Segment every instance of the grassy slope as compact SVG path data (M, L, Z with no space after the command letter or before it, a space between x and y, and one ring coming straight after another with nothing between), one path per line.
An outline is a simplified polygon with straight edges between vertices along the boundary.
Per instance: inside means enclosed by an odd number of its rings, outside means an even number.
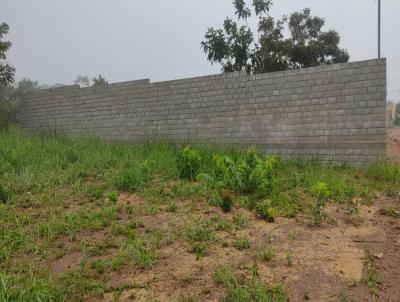
M149 271L157 260L157 251L163 248L166 241L174 239L178 234L165 239L167 235L154 230L138 235L137 229L141 213L149 214L175 210L177 199L190 199L194 201L211 202L209 195L204 195L203 183L180 180L176 163L177 149L167 142L147 143L133 145L118 143L110 144L93 137L79 138L70 138L47 133L29 138L23 136L18 129L14 128L0 134L0 301L75 301L109 292L105 271L118 271L122 266L130 265ZM278 216L295 217L299 212L312 216L315 199L312 189L316 184L324 182L329 190L329 201L351 204L357 198L363 202L372 202L376 194L393 194L400 186L400 167L395 165L377 164L363 170L355 169L344 166L339 167L325 166L310 162L281 162L276 170L273 192L268 196L269 202ZM240 286L229 268L216 268L215 282L227 286L226 301L251 301L252 295L258 295L262 301L269 301L273 294L285 301L283 288L264 289L253 277ZM192 251L202 256L209 244L214 244L213 233L216 223L210 222L189 229L183 236L192 246ZM58 276L52 276L48 270L50 263L69 251L81 251L84 256L78 268ZM213 168L213 154L228 155L236 161L243 156L239 151L218 149L210 146L196 146L202 159L200 172L210 172ZM116 201L121 191L137 192L146 201L146 205L138 209L120 205ZM246 207L253 209L259 201L267 197L257 194L232 193L233 207ZM104 243L88 248L89 233L94 231L102 231L107 238ZM90 257L106 254L107 240L118 252L105 260L89 261ZM116 235L126 239L122 243L111 242ZM128 215L128 223L120 223L121 217ZM246 249L246 239L236 244ZM238 217L238 224L244 222Z

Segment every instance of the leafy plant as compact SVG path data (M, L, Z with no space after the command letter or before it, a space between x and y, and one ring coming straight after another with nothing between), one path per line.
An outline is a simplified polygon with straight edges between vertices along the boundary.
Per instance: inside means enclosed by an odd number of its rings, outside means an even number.
M185 147L185 148L178 152L176 159L176 163L180 178L188 180L194 180L200 170L201 164L201 157L199 152L189 147Z
M319 182L311 187L310 190L313 195L317 197L317 201L314 206L312 210L312 225L319 226L324 219L325 221L326 215L327 217L325 210L326 203L326 199L331 195L331 193L328 189L327 184L324 182Z

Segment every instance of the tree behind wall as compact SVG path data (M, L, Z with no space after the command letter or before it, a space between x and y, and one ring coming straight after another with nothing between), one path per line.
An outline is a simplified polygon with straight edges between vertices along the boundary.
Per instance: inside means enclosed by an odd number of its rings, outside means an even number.
M93 84L93 86L97 86L106 85L108 84L108 80L107 82L106 79L99 74L99 76L98 77L94 77L92 78Z
M268 14L272 5L272 0L253 0L253 10L249 9L244 0L234 0L237 22L227 17L221 29L209 28L201 45L210 63L221 63L223 72L239 71L244 70L248 73L254 74L268 72L309 67L324 64L348 62L349 56L347 51L339 47L340 35L334 30L322 31L326 20L311 15L311 11L307 8L300 12L292 13L289 17L285 16L281 19L275 19ZM257 32L255 34L248 24L252 16L256 18L258 22ZM289 38L283 37L286 29L289 33Z
M0 129L6 128L15 118L18 107L18 102L12 99L11 96L13 89L11 85L14 80L15 68L6 62L6 53L10 48L12 44L8 41L3 41L4 36L9 32L9 26L5 23L1 23L0 26Z

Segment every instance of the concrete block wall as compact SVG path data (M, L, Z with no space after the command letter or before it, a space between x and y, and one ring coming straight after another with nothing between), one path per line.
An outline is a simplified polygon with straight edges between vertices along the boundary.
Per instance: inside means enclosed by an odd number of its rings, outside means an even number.
M386 59L377 59L365 61L322 66L303 69L254 75L239 72L153 83L147 80L118 83L97 87L81 88L74 86L45 90L22 98L19 119L22 126L29 134L41 129L52 129L69 134L93 134L108 140L124 140L137 141L154 137L162 137L178 142L204 141L222 144L236 144L242 146L254 146L266 153L279 155L285 158L314 159L335 163L345 162L356 165L372 162L386 154Z

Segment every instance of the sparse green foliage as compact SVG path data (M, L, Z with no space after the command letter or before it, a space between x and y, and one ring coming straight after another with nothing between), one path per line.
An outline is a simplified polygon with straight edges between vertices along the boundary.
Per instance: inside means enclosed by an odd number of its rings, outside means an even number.
M400 167L399 165L395 165L383 162L379 162L372 165L368 168L367 173L368 176L377 181L381 181L395 183L400 185Z
M250 248L250 242L248 238L244 237L239 237L241 238L237 238L233 243L233 245L236 249L241 250L245 250Z
M235 214L233 217L233 221L237 229L242 229L247 227L249 223L250 219L250 218L241 214Z
M142 187L147 181L150 175L149 171L148 162L144 161L135 167L129 167L124 171L120 177L117 182L117 188L121 191L130 192L134 193L135 192L141 191Z
M99 73L98 77L94 77L92 78L93 84L93 86L98 86L107 85L108 83L105 78L101 75Z
M206 255L207 251L207 245L214 243L216 239L214 230L212 222L198 220L193 227L190 228L187 232L187 237L189 241L191 248L191 252L196 253L197 257L202 257Z
M194 180L199 172L201 165L201 157L198 151L189 147L186 147L177 153L176 163L178 170L180 178L188 180Z
M288 296L286 290L282 286L278 286L267 288L265 286L254 274L251 278L247 278L239 280L238 279L230 268L225 266L219 266L214 269L214 281L218 284L223 285L226 289L226 295L223 301L228 302L251 302L255 301L264 302L284 302L288 301Z
M378 272L374 269L372 259L370 256L364 263L364 267L366 271L366 275L364 279L364 281L373 296L377 296L379 291L378 284L379 286L379 277Z
M159 268L158 258L165 255L158 251L171 244L167 250L185 246L199 257L214 257L236 240L235 246L244 250L253 240L253 226L248 224L257 217L250 210L267 219L308 214L312 209L311 201L323 202L323 206L334 201L349 215L357 215L358 203L373 202L376 195L398 193L398 181L392 174L399 166L389 164L368 169L325 165L314 162L286 161L257 154L254 150L228 150L199 145L194 148L201 159L196 182L178 180L177 148L168 142L146 142L138 144L106 143L95 137L69 137L46 131L26 138L14 125L7 130L0 132L0 269L0 300L23 301L82 301L90 297L101 299L110 290L107 277L112 274L154 269L156 273ZM272 244L277 247L279 242L274 243L274 233L269 232L262 238L263 246L253 254L253 245L241 255L252 258L238 276L225 270L219 278L226 289L225 301L282 301L283 287L267 287L256 278L262 276L261 261L269 261L270 267L278 264ZM49 277L46 269L41 266L42 261L51 264L55 257L67 257L78 251L81 259L59 276ZM231 214L224 214L209 205L221 207L223 203L221 192L230 191L235 204ZM381 209L382 214L398 217L397 204ZM376 274L370 271L366 279L372 288L377 282ZM140 190L136 194L123 193L119 196L121 184L128 190ZM289 240L297 238L297 231L288 233ZM150 289L154 284L151 280L143 286ZM214 259L204 259L204 263L213 263ZM287 254L285 260L290 266L290 258ZM279 240L285 240L279 232ZM115 291L123 292L122 286Z
M336 30L322 31L326 20L311 15L311 11L307 8L299 12L292 13L289 17L285 16L281 19L275 19L268 13L272 5L272 0L253 0L254 16L258 22L257 33L253 32L248 22L253 13L243 0L234 0L235 11L238 21L226 18L221 29L209 28L201 45L210 63L221 63L223 72L244 71L252 74L308 67L319 65L346 62L350 59L347 51L339 47L340 37ZM289 37L285 38L285 32L289 32Z

